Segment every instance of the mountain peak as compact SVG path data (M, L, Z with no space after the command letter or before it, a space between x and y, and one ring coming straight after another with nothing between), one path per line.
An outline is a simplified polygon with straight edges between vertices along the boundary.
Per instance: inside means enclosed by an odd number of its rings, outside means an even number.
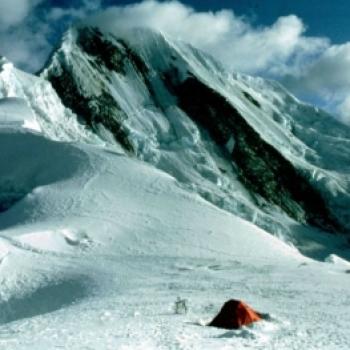
M117 35L105 33L94 27L79 26L66 33L61 46L53 55L42 76L50 81L66 107L74 111L81 123L105 141L121 148L127 153L144 160L169 173L186 186L194 186L202 197L223 208L276 233L287 229L283 220L271 219L270 211L281 210L290 217L302 223L308 223L329 231L339 231L348 225L345 212L337 210L348 201L348 190L333 192L335 188L349 188L345 178L335 178L326 169L334 169L324 148L319 147L307 130L308 126L318 122L325 136L336 129L350 137L350 130L338 127L337 123L313 108L300 103L277 84L254 78L231 74L210 56L188 45L147 29L138 28L121 32ZM345 157L331 149L332 157ZM319 176L328 180L322 182L318 181Z

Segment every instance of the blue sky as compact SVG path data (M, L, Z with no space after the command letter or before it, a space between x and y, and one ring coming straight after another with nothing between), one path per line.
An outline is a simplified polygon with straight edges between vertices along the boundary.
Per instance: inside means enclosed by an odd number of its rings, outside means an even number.
M204 0L198 1L184 1L201 9L208 9L231 8L237 13L241 15L247 15L255 19L257 23L261 24L270 25L279 17L294 14L301 18L307 25L309 35L316 36L326 36L332 39L333 43L341 43L350 40L350 28L349 24L350 12L350 1L346 0L251 0L226 0L220 1Z
M201 11L216 11L225 8L233 9L237 14L248 17L255 21L258 25L271 25L279 17L294 14L301 18L308 27L308 33L313 36L326 36L332 39L333 43L342 43L350 40L350 28L349 24L350 14L350 0L250 0L186 0L182 2L191 6ZM104 6L119 4L129 4L136 1L125 1L108 0L104 1ZM71 3L71 1L52 1L55 3Z
M178 39L187 41L214 56L227 66L229 70L276 79L282 83L300 98L315 103L337 115L350 125L350 27L347 22L350 17L350 0L221 0L187 0L177 1L145 0L141 1L89 0L0 0L0 55L4 55L21 68L28 71L35 71L41 68L49 54L63 33L71 23L89 17L92 24L97 25L103 30L116 31L122 26L144 26L163 31Z
M237 14L248 17L259 25L271 25L279 17L294 14L301 18L307 25L309 34L313 36L327 36L335 43L342 43L350 40L350 28L349 24L350 14L350 0L250 0L184 0L183 3L191 6L200 11L216 11L225 8L233 9ZM74 1L68 0L50 0L43 4L46 6L71 7ZM103 7L115 5L124 5L137 2L130 0L105 0L101 2Z

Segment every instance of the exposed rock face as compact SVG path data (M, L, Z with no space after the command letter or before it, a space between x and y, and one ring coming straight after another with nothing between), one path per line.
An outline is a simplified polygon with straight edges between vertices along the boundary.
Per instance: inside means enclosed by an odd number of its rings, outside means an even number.
M238 173L241 180L251 192L259 194L269 202L276 204L297 221L311 224L330 231L336 231L341 229L340 225L329 211L323 198L294 167L291 163L287 160L273 147L262 139L258 133L252 128L234 107L230 104L219 94L194 77L190 77L182 83L172 88L179 100L179 104L184 111L204 127L221 147L225 147L229 140L233 136L235 143L231 156L238 169Z
M244 111L271 119L273 127L278 131L284 127L283 138L288 140L289 134L295 137L296 125L283 125L286 116L277 113L282 103L299 104L287 96L281 103L279 91L275 100L265 101L252 92L248 84L235 83L233 93L239 95L239 105L232 103L210 79L215 80L217 67L202 54L194 49L187 49L183 52L158 34L140 35L139 39L121 38L105 34L94 28L81 28L64 40L62 45L52 56L44 75L50 81L65 105L78 115L81 121L97 134L103 135L107 130L126 151L143 159L154 158L153 164L170 173L181 181L188 178L183 169L192 161L190 172L197 166L197 159L201 159L200 154L191 160L188 152L185 157L187 164L183 163L183 153L177 159L167 148L170 141L166 140L166 148L162 149L163 138L182 138L178 131L180 123L182 129L186 129L188 124L183 116L189 117L201 133L207 133L217 149L210 162L216 163L205 180L220 183L214 168L221 169L221 161L230 166L222 170L222 174L231 173L231 179L236 177L250 194L252 203L265 211L266 204L273 208L278 207L299 223L309 224L330 232L345 231L344 218L340 220L333 208L344 207L349 196L347 190L343 191L341 206L336 201L332 208L327 202L328 197L336 198L332 192L335 186L315 182L323 188L315 186L310 171L298 166L272 142L267 142L266 131L258 123L254 124ZM145 157L136 145L141 134L143 138L143 149L151 149L155 155ZM296 137L296 142L290 147L293 152L298 152L298 147L305 147L307 152L313 152L310 146L300 146L300 140ZM254 223L269 230L269 218ZM246 210L233 209L234 213L253 221L253 215L247 216L241 213ZM266 105L273 103L271 118L266 116ZM245 207L246 202L237 200L233 207ZM225 73L219 73L220 78L224 84ZM208 199L216 204L222 202L221 198L216 200ZM330 174L326 181L334 181ZM202 179L194 185L201 186ZM147 138L147 131L154 133ZM179 141L176 147L184 147ZM272 95L276 93L270 85ZM165 160L158 154L165 154ZM181 168L180 176L176 167ZM203 172L194 176L203 176ZM229 90L233 87L228 83Z
M97 133L100 125L102 125L113 134L117 142L118 142L127 150L132 152L132 147L122 126L122 122L126 117L123 112L112 97L105 90L99 95L94 98L85 95L83 91L77 86L69 71L66 67L62 66L60 74L58 75L53 74L49 76L50 81L62 100L64 104L77 114L81 121Z
M55 59L52 69L47 70L47 78L51 83L61 98L64 104L77 114L81 121L97 133L102 126L112 133L116 140L129 152L133 152L132 144L128 140L127 133L123 127L123 122L127 117L110 93L107 84L101 84L98 88L98 92L94 94L89 93L89 87L84 85L84 82L79 82L75 76L74 67L68 59L62 55L62 59ZM105 67L112 70L123 73L123 63L128 56L127 50L120 43L120 47L113 46L108 40L104 40L102 34L96 29L91 28L78 32L77 45L88 54L88 59L80 62L89 78L94 79L94 70L97 70L101 76L105 75Z

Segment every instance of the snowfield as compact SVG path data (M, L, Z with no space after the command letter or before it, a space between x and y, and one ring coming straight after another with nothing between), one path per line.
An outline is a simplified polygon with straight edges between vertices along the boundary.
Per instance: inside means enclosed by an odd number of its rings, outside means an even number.
M1 306L0 311L0 346L4 349L219 349L348 349L350 342L349 290L350 264L334 255L325 262L318 262L301 255L297 250L251 224L210 204L182 187L174 178L142 162L105 148L53 141L23 129L3 128L0 132L0 147L7 150L0 155L1 172L0 182L13 181L13 191L21 193L21 199L0 215L1 238L0 249ZM270 319L236 332L204 327L228 298L241 298L260 311L269 313ZM188 300L189 314L178 315L173 311L177 296Z

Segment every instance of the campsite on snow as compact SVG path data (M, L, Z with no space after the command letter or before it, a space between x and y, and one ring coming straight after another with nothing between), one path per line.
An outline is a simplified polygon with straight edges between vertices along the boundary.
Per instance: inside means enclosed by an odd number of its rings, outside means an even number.
M0 349L12 350L85 349L269 349L348 350L350 342L350 127L324 110L300 100L277 81L243 73L233 73L219 58L167 33L148 26L125 25L130 13L148 11L155 16L157 9L187 9L182 3L147 0L135 5L126 5L82 19L67 29L39 73L27 72L0 55ZM122 10L119 26L108 26L107 20ZM69 16L60 10L49 17Z

